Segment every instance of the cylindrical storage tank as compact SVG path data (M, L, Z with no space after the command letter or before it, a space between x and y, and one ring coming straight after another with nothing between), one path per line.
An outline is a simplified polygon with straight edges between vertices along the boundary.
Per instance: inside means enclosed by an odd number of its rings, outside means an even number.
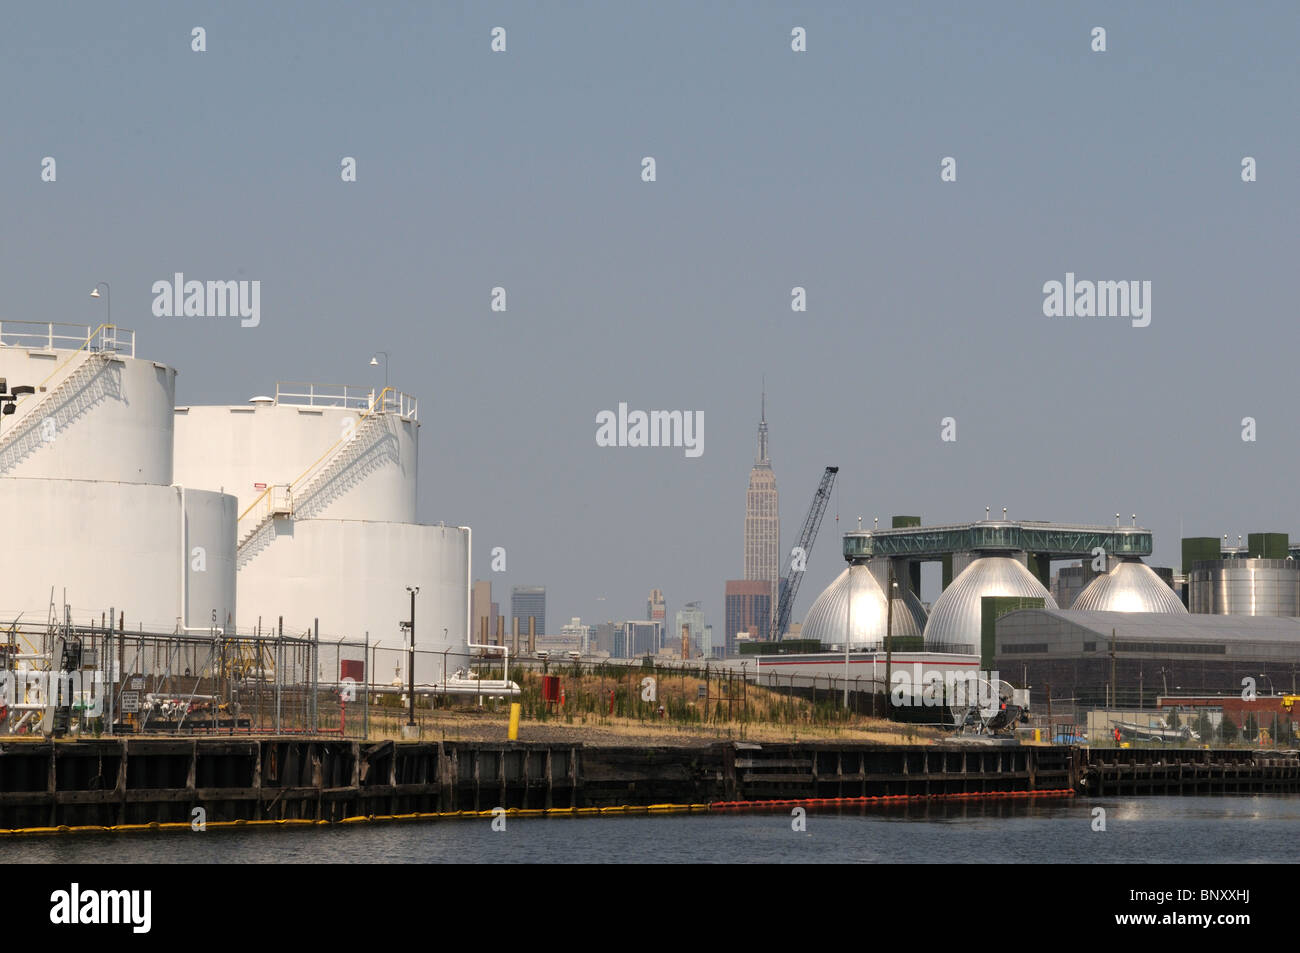
M981 556L970 563L951 583L933 604L925 631L926 650L979 653L982 623L982 598L986 596L1016 596L1043 599L1045 608L1058 608L1050 593L1027 568L1014 558L1003 556Z
M1097 576L1076 597L1070 608L1081 611L1161 612L1186 615L1187 610L1175 592L1149 567L1137 559L1124 559L1108 573Z
M360 643L367 637L389 654L375 662L373 676L380 681L388 681L399 664L405 673L405 656L398 651L410 642L400 624L410 618L411 597L407 587L416 587L416 681L424 684L442 680L445 671L449 677L466 664L470 606L470 530L464 527L347 520L317 519L293 521L292 532L279 536L239 572L239 628L274 630L283 616L285 635L311 633L318 619L322 646L342 640ZM333 656L322 650L322 678L332 678Z
M236 499L228 494L178 487L184 506L185 521L184 532L185 543L182 553L185 583L185 607L186 627L207 628L213 624L227 630L236 623Z
M858 563L847 568L817 597L805 617L799 638L819 640L823 645L844 645L846 629L851 626L850 646L867 651L882 648L890 621L883 591L868 566ZM892 629L893 637L920 637L925 623L925 613L916 596L900 585L900 595L894 598ZM848 609L851 594L852 612Z
M292 502L294 517L399 522L416 521L418 421L395 413L379 413L364 417L365 409L277 403L268 397L245 405L176 407L175 412L175 479L179 483L217 489L237 495L241 515L272 486L293 485Z
M1294 559L1226 559L1195 562L1189 576L1189 603L1192 613L1227 615L1245 615L1291 617L1300 616L1300 567Z
M125 614L129 629L171 633L181 621L183 591L201 602L186 609L186 624L206 629L215 610L219 624L235 613L234 498L204 491L185 491L185 511L191 519L182 520L181 489L176 487L94 481L0 478L0 505L5 513L4 542L9 558L0 577L0 613L10 620L22 613L26 623L48 618L52 591L58 618L65 591L75 624L97 623L110 608Z
M11 322L2 323L0 333L0 375L9 387L36 386L37 392L19 399L14 415L0 417L0 476L45 479L77 479L167 486L173 482L173 410L176 370L159 363L130 356L133 345L122 345L117 351L15 346L14 341L26 341L22 335L10 336Z

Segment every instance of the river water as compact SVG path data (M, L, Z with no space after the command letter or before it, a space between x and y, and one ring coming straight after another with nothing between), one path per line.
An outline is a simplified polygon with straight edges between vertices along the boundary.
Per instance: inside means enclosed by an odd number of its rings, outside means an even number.
M0 841L0 859L7 863L436 863L440 862L633 863L927 863L1213 863L1292 862L1300 795L1176 797L922 803L809 809L801 831L789 809L742 813L697 815L506 818L504 831L493 830L491 819L383 823L342 827L65 835ZM1105 830L1095 830L1097 807L1104 809Z

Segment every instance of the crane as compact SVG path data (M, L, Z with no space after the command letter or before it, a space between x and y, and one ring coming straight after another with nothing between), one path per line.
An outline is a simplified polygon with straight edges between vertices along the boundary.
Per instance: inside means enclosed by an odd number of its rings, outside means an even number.
M785 585L779 596L779 608L772 625L771 639L775 641L782 638L788 628L797 591L829 500L832 487L839 467L829 465L825 470L804 521L798 544L791 552L786 562Z

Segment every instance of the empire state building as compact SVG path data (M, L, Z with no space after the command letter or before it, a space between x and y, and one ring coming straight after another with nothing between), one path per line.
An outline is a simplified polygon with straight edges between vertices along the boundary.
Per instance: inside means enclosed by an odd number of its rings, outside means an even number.
M765 415L765 391L762 397L761 416L758 432L758 455L750 474L747 495L744 543L744 579L748 581L763 581L770 584L772 618L775 618L777 606L777 588L780 568L779 540L778 491L768 452L768 433Z

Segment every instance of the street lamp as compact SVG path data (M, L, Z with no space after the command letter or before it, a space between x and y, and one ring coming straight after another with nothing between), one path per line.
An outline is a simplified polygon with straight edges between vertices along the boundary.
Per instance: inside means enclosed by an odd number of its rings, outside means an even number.
M111 325L111 302L109 282L99 282L89 295L93 298L97 298L101 297L99 290L101 284L105 290L103 296L106 302L107 314L107 324Z
M411 595L410 610L410 618L408 624L411 638L410 643L408 672L409 690L409 707L408 726L415 727L415 716L414 668L415 660L415 596L420 591L418 587L405 587Z
M388 385L388 372L389 354L385 351L377 351L368 364L371 366L380 366L378 356L383 355L384 359L383 363L385 376L385 389Z

